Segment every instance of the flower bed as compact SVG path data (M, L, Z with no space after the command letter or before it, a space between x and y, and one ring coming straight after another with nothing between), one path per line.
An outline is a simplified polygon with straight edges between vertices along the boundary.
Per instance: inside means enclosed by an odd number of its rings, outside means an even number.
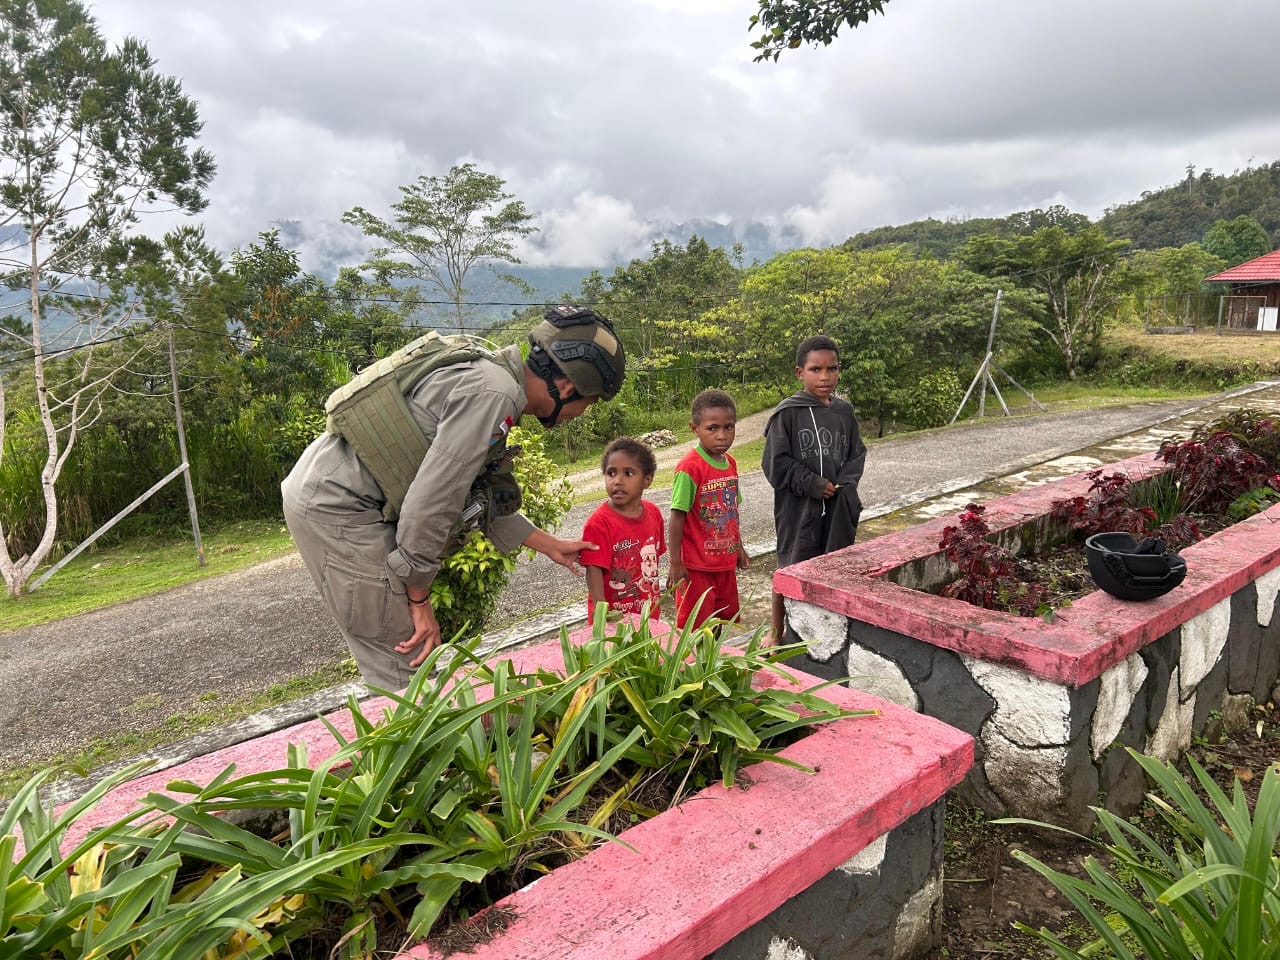
M738 772L749 788L713 786L621 835L628 846L610 843L538 880L472 921L483 928L499 914L508 928L489 943L475 947L475 957L766 957L782 943L790 956L836 956L838 944L860 955L915 956L933 944L940 915L942 795L962 778L972 760L972 739L944 725L853 691L833 687L829 698L845 709L883 708L879 716L841 719L823 725L782 751L789 760L815 768L813 773L774 763L757 763ZM323 722L314 720L118 786L66 832L63 850L134 809L139 799L179 781L208 783L234 763L237 779L258 771L279 771L285 755L293 768L302 744L312 765L324 765L340 750ZM560 669L562 645L552 642L512 655L517 671ZM814 679L782 668L782 674L758 673L758 690L804 688ZM359 734L359 719L338 714L330 721L344 738ZM444 952L429 943L410 948L404 957L443 957ZM378 718L387 701L372 701L361 707L366 717Z
M1183 584L1159 599L1138 603L1116 600L1097 590L1047 621L987 610L931 594L953 575L938 546L946 519L939 519L776 572L774 584L787 599L788 624L809 646L808 672L830 677L853 675L859 688L938 718L977 737L977 760L965 789L988 810L1085 826L1092 802L1120 811L1131 810L1142 796L1143 778L1119 745L1170 760L1184 749L1212 712L1232 709L1239 698L1267 699L1280 671L1279 626L1272 617L1280 581L1280 507L1273 507L1183 550L1189 571ZM1050 514L1054 501L1088 493L1088 471L985 503L992 538L1015 552L1024 552L1064 534ZM1106 467L1139 478L1164 469L1144 455Z

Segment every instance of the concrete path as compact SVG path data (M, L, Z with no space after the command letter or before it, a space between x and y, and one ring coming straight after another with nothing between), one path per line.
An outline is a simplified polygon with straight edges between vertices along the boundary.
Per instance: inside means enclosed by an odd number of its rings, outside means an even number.
M295 555L239 572L55 623L0 634L0 766L45 762L80 749L98 736L163 728L170 717L242 698L347 657L345 646L320 606L315 590ZM1280 411L1280 385L1270 384L1195 401L1175 400L986 420L871 442L862 491L867 520L1126 435L1141 448L1154 449L1166 432L1182 431L1245 401ZM582 582L542 557L521 564L501 602L498 622L544 613L537 625L495 636L494 644L513 644L578 614L584 594ZM744 537L760 560L752 572L752 589L767 591L772 543L771 492L755 463L739 463L744 489ZM346 692L338 689L259 717L233 731L217 730L198 744L175 744L174 757L313 713L340 700ZM563 529L577 532L595 503L574 508ZM665 508L670 491L658 491L652 499Z

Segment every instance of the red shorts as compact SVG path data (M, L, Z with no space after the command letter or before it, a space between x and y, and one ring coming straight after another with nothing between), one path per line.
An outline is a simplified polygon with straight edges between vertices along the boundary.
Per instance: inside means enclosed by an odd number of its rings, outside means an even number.
M709 619L714 618L729 621L736 621L740 612L736 569L717 571L703 571L686 569L687 579L682 588L678 586L675 592L677 627L684 628L701 598L693 626L697 627Z

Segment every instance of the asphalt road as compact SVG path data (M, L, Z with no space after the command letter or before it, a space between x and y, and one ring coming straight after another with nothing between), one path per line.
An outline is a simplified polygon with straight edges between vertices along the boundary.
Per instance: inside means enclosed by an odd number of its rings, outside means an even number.
M250 695L348 656L345 646L322 609L313 585L294 554L250 569L64 620L0 635L0 767L47 760L83 747L96 736L154 729L170 717ZM1210 415L1235 401L1225 395L1196 401L1176 400L1005 418L997 416L931 431L871 441L861 493L869 517L893 509L1180 418ZM521 563L499 605L498 620L504 621L578 602L584 597L582 582L542 557ZM739 463L744 490L743 535L755 554L767 554L773 539L771 493L756 464ZM576 533L595 503L575 507L561 529ZM1272 385L1251 395L1280 409L1280 385ZM665 508L670 491L658 491L651 498ZM762 416L754 427L740 430L740 442L762 426ZM770 560L761 556L764 577Z

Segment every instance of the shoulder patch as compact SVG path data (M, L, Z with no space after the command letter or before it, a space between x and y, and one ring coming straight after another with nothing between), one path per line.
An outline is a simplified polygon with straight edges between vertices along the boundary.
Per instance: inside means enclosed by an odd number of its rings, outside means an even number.
M504 440L514 425L514 419L508 415L499 425L497 429L491 436L489 443L491 446Z

